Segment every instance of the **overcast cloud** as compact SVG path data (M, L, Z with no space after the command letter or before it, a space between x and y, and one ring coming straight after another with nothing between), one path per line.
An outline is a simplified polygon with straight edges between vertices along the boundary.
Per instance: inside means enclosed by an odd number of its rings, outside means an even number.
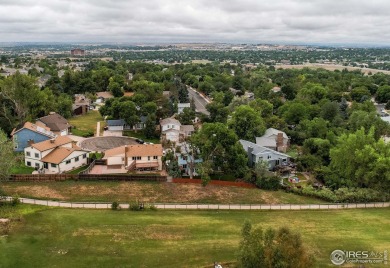
M272 42L297 43L345 43L390 45L390 1L386 0L224 0L79 0L0 0L0 42L31 41L46 42L130 42L239 42L262 43Z

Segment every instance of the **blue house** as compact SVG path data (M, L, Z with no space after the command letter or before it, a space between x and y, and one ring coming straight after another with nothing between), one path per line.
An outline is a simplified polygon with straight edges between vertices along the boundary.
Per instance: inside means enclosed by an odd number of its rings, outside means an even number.
M13 138L14 146L14 151L17 152L23 152L25 148L29 146L32 143L36 143L44 141L55 138L57 136L52 132L51 132L49 128L45 127L41 127L36 125L29 122L26 122L23 127L19 128L18 130L14 129L14 130L11 134Z

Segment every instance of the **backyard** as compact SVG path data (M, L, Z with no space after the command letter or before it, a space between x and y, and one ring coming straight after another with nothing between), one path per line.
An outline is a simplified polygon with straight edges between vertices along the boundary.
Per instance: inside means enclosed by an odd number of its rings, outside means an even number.
M331 211L265 211L257 212L209 211L147 211L137 212L127 211L63 209L46 208L22 205L18 207L24 214L21 221L16 221L8 235L0 236L0 267L207 267L212 267L214 261L222 263L223 267L234 267L235 257L239 243L241 226L246 219L250 220L254 226L261 226L262 228L287 226L301 233L303 241L307 246L307 250L314 255L317 261L317 267L334 267L330 261L329 255L334 249L355 250L383 251L390 248L390 229L385 227L390 225L390 209L362 209ZM365 267L387 267L379 264Z
M92 136L96 133L96 130L97 122L102 121L103 121L103 117L100 115L99 111L91 110L85 115L73 117L69 119L69 123L75 128L72 128L72 134L79 136L85 137ZM103 122L101 125L101 133L104 126Z

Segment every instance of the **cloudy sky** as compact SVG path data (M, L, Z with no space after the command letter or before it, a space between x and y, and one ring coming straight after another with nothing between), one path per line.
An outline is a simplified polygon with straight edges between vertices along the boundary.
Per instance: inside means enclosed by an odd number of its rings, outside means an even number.
M0 0L0 42L34 41L39 42L126 42L130 43L145 42L206 42L293 43L338 43L390 45L390 0L384 0L188 0Z

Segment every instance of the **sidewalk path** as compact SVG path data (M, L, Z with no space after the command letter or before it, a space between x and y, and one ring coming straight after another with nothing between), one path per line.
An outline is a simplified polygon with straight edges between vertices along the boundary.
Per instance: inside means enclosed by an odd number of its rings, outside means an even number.
M370 208L377 208L390 207L390 202L379 202L377 203L361 203L329 204L274 204L270 205L264 204L181 204L167 203L165 204L157 203L152 204L159 209L194 210L320 210L343 209ZM20 202L26 204L30 204L54 207L79 208L98 209L111 209L111 203L102 203L80 202L67 202L46 200L42 200L26 198L19 198ZM120 203L120 207L126 209L130 206L125 203ZM8 201L12 199L12 197L7 197Z

